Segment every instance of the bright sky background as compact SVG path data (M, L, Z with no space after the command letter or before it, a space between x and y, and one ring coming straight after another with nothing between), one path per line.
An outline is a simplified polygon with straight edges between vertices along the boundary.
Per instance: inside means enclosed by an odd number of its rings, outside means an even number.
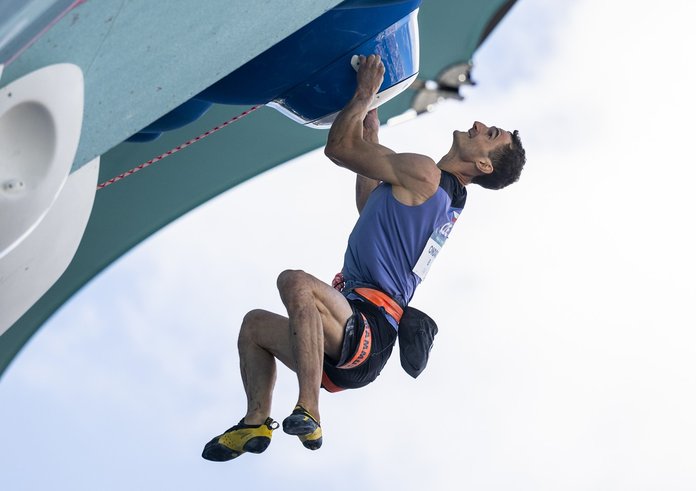
M275 287L275 276L285 268L300 268L328 281L340 269L346 238L356 218L351 174L328 163L320 150L267 173L195 210L150 239L93 281L44 326L5 374L0 388L0 487L4 490L276 489L387 490L449 489L539 491L692 490L696 488L696 345L695 282L693 112L696 108L694 59L696 3L689 1L585 1L521 0L476 55L474 77L480 85L467 91L467 102L442 105L434 114L382 131L382 142L396 150L420 152L439 158L449 148L452 129L467 129L475 119L520 131L528 153L528 166L518 184L497 193L471 186L467 208L413 303L436 318L441 328L427 371L416 381L406 376L395 355L377 382L363 390L321 395L324 447L313 453L279 430L267 452L223 464L206 462L198 456L207 440L236 423L246 409L235 347L238 327L244 312L257 307L283 312ZM297 399L295 375L281 367L272 416L282 421Z

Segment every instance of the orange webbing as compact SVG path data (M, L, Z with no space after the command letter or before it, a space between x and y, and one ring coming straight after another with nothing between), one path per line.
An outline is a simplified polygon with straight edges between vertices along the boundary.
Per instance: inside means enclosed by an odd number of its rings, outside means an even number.
M399 304L385 293L375 289L360 287L353 290L371 303L379 307L383 307L387 313L395 319L399 323L403 313L403 309Z

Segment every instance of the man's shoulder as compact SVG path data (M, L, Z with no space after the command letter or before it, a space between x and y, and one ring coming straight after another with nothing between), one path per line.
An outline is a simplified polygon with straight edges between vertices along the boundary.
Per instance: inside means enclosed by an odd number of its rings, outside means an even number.
M419 167L424 169L429 168L433 168L437 169L437 166L434 160L430 157L426 155L417 153L400 153L396 155L403 163L407 163L411 165L415 165Z
M398 169L401 176L399 180L402 187L410 193L417 197L416 201L425 201L436 192L439 186L441 177L441 173L434 160L426 155L414 153L403 153L399 155Z

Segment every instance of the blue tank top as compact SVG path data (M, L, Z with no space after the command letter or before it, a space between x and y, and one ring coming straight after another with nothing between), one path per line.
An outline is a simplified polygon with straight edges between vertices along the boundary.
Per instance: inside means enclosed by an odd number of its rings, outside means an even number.
M466 199L466 190L452 174L442 171L440 184L435 194L422 204L415 206L404 205L393 196L391 184L381 183L371 194L349 238L342 271L348 290L360 286L370 286L386 293L404 307L409 303L417 286L425 276L430 264L439 251L464 206Z

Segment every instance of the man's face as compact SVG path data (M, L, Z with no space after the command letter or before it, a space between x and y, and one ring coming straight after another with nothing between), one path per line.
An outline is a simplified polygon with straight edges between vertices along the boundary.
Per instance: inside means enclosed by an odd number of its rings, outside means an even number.
M470 129L464 132L458 131L454 131L454 142L458 149L460 158L466 161L479 162L487 160L490 153L501 146L512 144L512 137L511 133L494 126L489 127L480 122L475 121Z

